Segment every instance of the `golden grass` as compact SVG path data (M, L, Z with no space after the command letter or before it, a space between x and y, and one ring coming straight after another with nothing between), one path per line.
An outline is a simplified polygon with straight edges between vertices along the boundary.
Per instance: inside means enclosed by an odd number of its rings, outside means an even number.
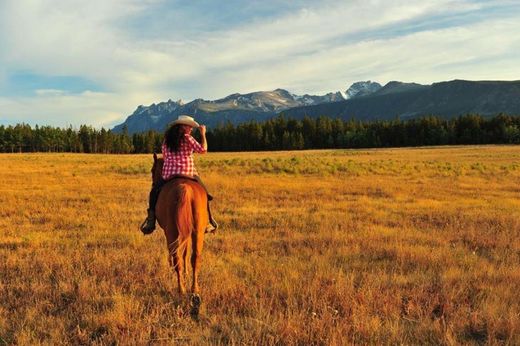
M125 156L74 154L5 154L0 156L0 344L301 344L520 344L520 146L473 146L436 148L245 153L213 153L196 158L204 182L216 197L212 208L223 229L206 237L201 276L203 307L201 319L194 322L186 312L186 302L178 297L174 274L168 265L165 240L161 230L146 238L137 230L144 217L150 183L151 155Z

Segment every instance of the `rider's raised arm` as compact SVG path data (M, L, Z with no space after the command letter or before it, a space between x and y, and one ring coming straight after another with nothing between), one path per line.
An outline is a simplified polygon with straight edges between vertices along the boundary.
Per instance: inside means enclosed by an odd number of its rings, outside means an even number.
M205 135L203 136L202 137L202 145L196 141L197 140L190 135L188 134L187 133L186 138L190 144L191 147L194 152L202 154L207 152L207 147Z

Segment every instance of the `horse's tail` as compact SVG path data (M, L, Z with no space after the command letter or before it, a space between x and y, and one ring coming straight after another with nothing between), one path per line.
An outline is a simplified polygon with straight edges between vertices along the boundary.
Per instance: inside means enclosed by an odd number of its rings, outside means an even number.
M178 184L178 199L176 205L176 214L174 220L176 228L178 232L178 247L183 252L187 250L187 246L191 238L191 235L194 229L194 221L192 203L193 197L194 195L192 187L186 184Z

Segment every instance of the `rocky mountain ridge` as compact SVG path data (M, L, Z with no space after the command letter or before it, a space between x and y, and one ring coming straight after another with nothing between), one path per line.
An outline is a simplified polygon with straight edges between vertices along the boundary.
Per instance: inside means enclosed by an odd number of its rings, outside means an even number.
M181 100L177 101L170 100L148 106L141 105L121 124L113 128L114 132L121 132L125 126L129 133L146 131L151 129L161 131L172 121L182 114L190 114L196 116L197 120L211 128L229 121L234 124L251 120L265 120L289 108L341 101L345 100L341 92L330 93L321 96L315 95L297 95L283 89L276 89L272 91L263 91L244 94L235 93L220 99L214 100L197 99L185 104Z
M356 119L365 121L394 119L398 117L404 119L432 115L448 118L466 114L479 114L485 116L491 116L501 113L512 115L520 115L520 81L481 81L454 80L426 85L393 81L388 83L378 90L368 95L345 100L340 102L292 108L283 112L286 116L296 118L307 116L313 117L324 115L335 118L348 119Z
M520 81L476 81L454 80L426 85L392 81L383 86L376 82L366 81L353 83L345 92L333 92L323 95L295 95L284 89L279 89L242 94L236 93L217 100L197 99L185 104L181 100L175 101L170 100L148 106L140 106L121 124L114 127L113 131L121 132L125 126L129 133L141 132L149 130L163 131L169 123L182 114L194 115L198 121L205 124L210 128L229 122L235 125L252 120L263 121L282 113L289 117L300 118L306 116L315 117L323 115L345 119L369 120L419 117L425 115L435 115L447 118L468 113L477 113L483 115L493 115L501 112L515 115L520 114Z

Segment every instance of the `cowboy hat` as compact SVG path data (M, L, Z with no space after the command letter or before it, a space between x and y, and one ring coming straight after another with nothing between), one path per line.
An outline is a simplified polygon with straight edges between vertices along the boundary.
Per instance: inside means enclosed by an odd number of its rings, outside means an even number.
M171 125L175 125L179 124L186 125L197 128L199 127L199 124L193 119L195 118L185 115L180 115L177 120L173 121L171 124Z

